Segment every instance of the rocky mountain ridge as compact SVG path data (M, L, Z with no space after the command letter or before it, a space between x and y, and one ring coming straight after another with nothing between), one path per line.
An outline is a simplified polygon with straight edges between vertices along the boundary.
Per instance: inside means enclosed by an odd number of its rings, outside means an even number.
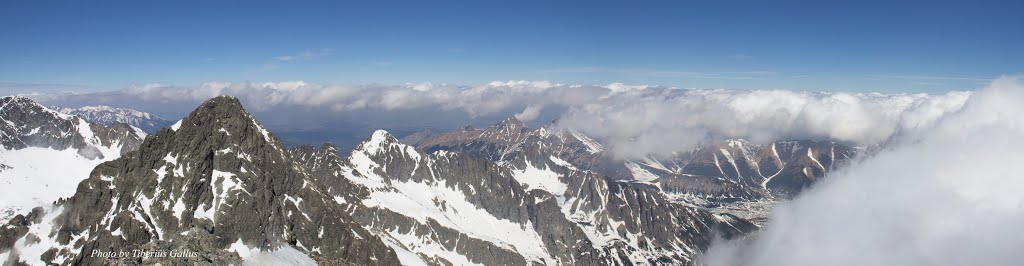
M235 98L217 97L206 102L173 127L163 129L148 137L137 151L130 152L118 159L101 164L80 184L74 196L50 206L40 207L25 215L18 215L0 230L0 250L9 262L53 263L64 265L102 265L114 262L124 264L225 264L238 263L246 258L240 256L271 252L300 252L323 263L372 265L392 265L397 262L394 253L377 238L352 222L352 218L329 199L299 164L295 163L277 140L248 114ZM108 252L120 250L140 250L154 253L185 250L197 256L177 257L127 257L109 258L90 256L95 252Z
M778 200L793 197L831 172L844 166L864 152L864 148L830 141L802 140L787 140L758 144L739 139L732 139L700 146L692 150L678 152L668 156L649 156L637 159L618 159L599 141L571 129L561 129L554 122L535 128L529 128L513 117L485 128L466 127L447 133L421 132L405 137L403 141L426 151L446 151L463 153L474 157L501 162L510 160L537 144L545 146L548 154L562 159L580 169L595 172L613 179L648 184L660 190L674 201L704 208L716 208L740 202L763 206L742 206L743 209L759 209L754 213L743 216L763 222L772 203Z
M295 157L303 158L322 180L329 180L328 191L361 191L356 194L333 194L344 204L349 204L355 218L398 246L432 264L561 264L584 265L689 264L710 242L712 236L735 236L754 230L753 224L727 214L717 214L673 203L652 186L615 181L588 171L582 171L563 160L547 155L546 147L538 146L504 163L484 160L459 153L440 151L429 154L400 142L385 131L377 131L372 137L354 150L348 158L341 158L330 145L317 148L306 146L292 150Z
M330 145L300 147L288 150L231 97L217 97L202 104L184 119L147 137L137 150L96 166L71 197L16 216L0 229L0 260L7 263L78 265L127 264L233 264L279 256L299 257L288 262L350 265L485 264L580 265L691 264L715 237L734 237L754 230L756 226L738 217L675 203L654 185L609 178L552 155L562 147L536 143L512 150L498 161L483 160L467 154L445 151L428 152L400 142L385 131L378 131L344 158ZM140 250L149 254L172 251L191 255L183 257L114 257L92 256L118 250Z

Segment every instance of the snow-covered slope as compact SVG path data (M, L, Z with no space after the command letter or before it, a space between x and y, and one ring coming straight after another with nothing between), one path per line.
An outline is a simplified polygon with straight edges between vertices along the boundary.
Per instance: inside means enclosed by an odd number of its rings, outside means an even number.
M16 214L26 212L36 206L47 205L60 198L71 196L74 192L78 181L88 175L93 168L101 162L116 159L124 152L137 148L145 134L134 130L125 124L116 124L109 126L96 125L85 121L79 117L63 114L44 107L27 98L14 96L0 98L0 137L3 146L0 150L0 220L7 221Z

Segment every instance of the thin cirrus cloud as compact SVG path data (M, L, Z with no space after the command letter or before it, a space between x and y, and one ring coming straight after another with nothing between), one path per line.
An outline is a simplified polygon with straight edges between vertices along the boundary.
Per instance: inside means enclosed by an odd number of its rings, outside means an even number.
M743 80L758 79L777 74L773 71L763 70L741 71L704 72L664 69L630 68L621 69L617 68L597 67L569 67L567 68L561 68L542 71L544 73L602 73L622 75L624 76L656 78L685 78L708 79L731 80Z
M277 107L294 107L331 112L362 110L381 112L412 110L441 113L462 112L472 117L491 116L514 116L525 121L537 119L546 111L557 112L558 127L578 130L606 142L616 156L625 158L667 154L692 148L707 142L731 138L742 138L757 142L781 139L826 139L868 146L883 143L900 134L909 134L931 126L940 118L961 108L972 92L951 92L943 94L898 94L790 91L786 90L759 90L681 89L666 87L615 83L602 86L569 85L543 81L497 81L475 86L424 83L397 85L327 85L293 81L261 83L241 82L210 82L191 87L164 86L157 84L135 86L115 93L139 102L199 102L218 95L238 96L249 108L256 110L271 110Z
M283 62L289 62L298 61L309 60L325 56L330 55L333 50L331 49L325 48L314 51L315 50L306 50L296 54L277 56L272 58L273 60Z
M912 83L926 85L939 85L941 81L954 82L971 82L977 84L987 84L991 79L976 78L972 77L950 76L935 76L913 75L868 75L869 78L876 79L902 80L911 81Z
M732 59L743 60L747 59L751 59L754 57L749 55L743 54L729 54L728 56L727 54L727 58Z
M1013 166L1024 160L1024 141L1024 107L1019 103L1024 97L1024 80L1018 77L1003 77L970 97L961 110L943 116L926 129L900 135L890 147L829 177L796 199L776 207L767 226L754 235L741 240L716 242L703 258L702 265L716 266L763 265L1018 265L1024 258L1018 247L1024 246L1024 230L1019 229L1024 220L1024 195L1018 189L1024 185L1024 177Z

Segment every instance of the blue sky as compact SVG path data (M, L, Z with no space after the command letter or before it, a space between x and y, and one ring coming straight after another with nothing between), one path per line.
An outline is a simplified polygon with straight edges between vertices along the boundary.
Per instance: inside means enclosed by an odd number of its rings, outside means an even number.
M343 3L295 1L271 3L219 1L101 1L3 1L0 6L0 83L82 85L114 90L135 84L193 85L208 81L270 81L303 80L308 82L348 84L425 82L473 85L495 80L546 80L570 84L605 84L613 82L709 88L935 92L975 88L1002 74L1024 73L1024 37L1022 33L1024 4L1018 2L964 1L960 3L941 3L937 1L873 2L807 1L695 1L656 2L594 1L489 1L467 2L419 1L363 1Z

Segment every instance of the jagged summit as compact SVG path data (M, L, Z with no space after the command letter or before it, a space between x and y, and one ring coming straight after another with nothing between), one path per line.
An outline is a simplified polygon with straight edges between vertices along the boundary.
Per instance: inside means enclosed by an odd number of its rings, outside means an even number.
M203 136L202 134L195 134L190 130L198 130L205 131L211 134L219 132L223 132L230 136L240 137L257 136L261 136L265 142L274 143L281 147L276 138L248 113L237 98L229 96L217 96L206 101L184 118L170 128L174 131L186 132L186 135ZM241 134L239 135L232 135L231 133Z
M0 99L0 103L1 101L4 107L5 107L10 103L18 104L23 105L40 105L30 98L18 95L12 95L10 96L4 96Z
M520 128L524 128L526 127L524 123L514 116L513 116L506 118L499 122L494 125L496 127L507 127Z

